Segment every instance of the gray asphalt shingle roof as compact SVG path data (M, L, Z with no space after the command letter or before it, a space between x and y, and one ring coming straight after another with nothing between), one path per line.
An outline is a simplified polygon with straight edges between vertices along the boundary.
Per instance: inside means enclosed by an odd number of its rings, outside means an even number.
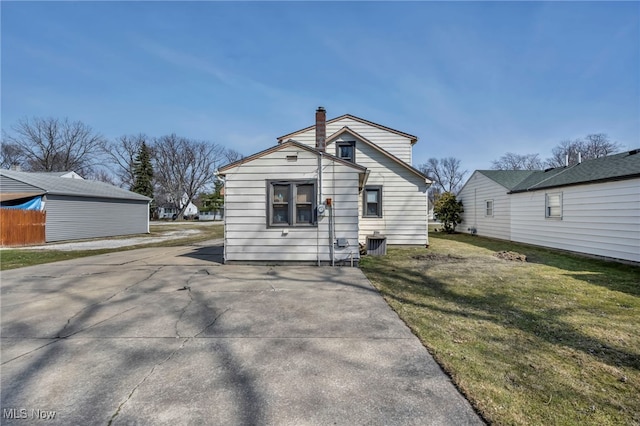
M573 166L553 169L543 172L539 172L530 178L523 181L511 190L514 192L521 192L549 188L581 184L627 179L636 177L640 177L640 150L634 150L608 156L585 161L579 164Z
M563 167L537 171L499 170L477 170L482 174L498 183L513 192L521 192L565 186L625 179L640 177L640 148L626 152L584 161L579 164L569 167Z
M494 181L508 189L512 189L521 182L536 172L537 171L521 170L478 170L478 172L489 178Z
M105 183L91 180L77 179L60 177L55 174L43 173L32 173L9 170L0 170L0 175L21 182L39 189L48 194L106 198L130 200L151 201L148 197Z

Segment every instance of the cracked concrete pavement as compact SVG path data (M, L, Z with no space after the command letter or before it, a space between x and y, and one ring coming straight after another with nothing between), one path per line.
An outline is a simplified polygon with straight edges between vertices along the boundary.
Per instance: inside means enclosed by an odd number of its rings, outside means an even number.
M455 425L483 423L417 339L378 294L358 268L336 268L220 265L222 246L202 243L186 247L152 248L103 255L2 272L0 288L1 302L0 361L2 424L25 424L49 414L48 424L263 424L272 425L375 424Z

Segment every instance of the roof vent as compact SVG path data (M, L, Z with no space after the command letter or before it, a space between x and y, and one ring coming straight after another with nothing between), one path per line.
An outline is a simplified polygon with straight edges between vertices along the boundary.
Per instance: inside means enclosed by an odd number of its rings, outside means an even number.
M628 152L629 155L634 155L640 152L640 149L635 149Z

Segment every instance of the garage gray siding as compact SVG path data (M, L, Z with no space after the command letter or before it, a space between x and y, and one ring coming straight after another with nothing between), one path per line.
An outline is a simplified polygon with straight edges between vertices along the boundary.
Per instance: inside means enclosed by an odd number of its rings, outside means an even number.
M95 198L55 195L46 195L45 200L45 209L47 213L46 226L46 241L50 242L67 240L135 234L148 232L148 202L140 200L123 200L103 198Z

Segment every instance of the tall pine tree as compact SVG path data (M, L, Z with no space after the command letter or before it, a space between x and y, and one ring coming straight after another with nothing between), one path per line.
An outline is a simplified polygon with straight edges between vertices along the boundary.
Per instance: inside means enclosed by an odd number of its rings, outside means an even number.
M151 156L150 151L145 142L143 140L138 153L134 161L134 182L131 187L131 191L148 197L153 199L154 195L153 182L153 166L151 162Z

